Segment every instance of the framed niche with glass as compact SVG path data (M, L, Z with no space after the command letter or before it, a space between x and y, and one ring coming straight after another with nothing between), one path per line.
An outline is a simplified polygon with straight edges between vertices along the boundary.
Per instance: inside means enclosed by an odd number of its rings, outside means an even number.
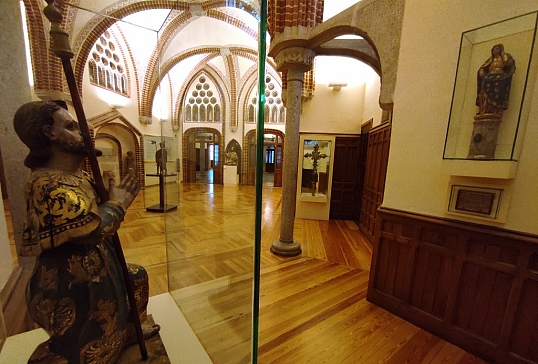
M464 32L461 37L460 50L443 158L456 160L505 161L517 161L522 147L524 132L529 112L533 88L536 80L537 62L535 42L536 38L537 11Z
M329 191L332 140L303 139L302 149L302 159L300 195L302 200L310 200L315 201L319 199L326 201Z

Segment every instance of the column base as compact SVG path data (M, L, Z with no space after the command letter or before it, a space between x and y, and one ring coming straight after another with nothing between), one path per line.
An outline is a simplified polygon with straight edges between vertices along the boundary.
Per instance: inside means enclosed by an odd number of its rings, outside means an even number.
M281 241L280 239L273 242L270 249L273 254L281 256L285 256L290 257L299 255L302 251L300 244L294 241L287 242Z

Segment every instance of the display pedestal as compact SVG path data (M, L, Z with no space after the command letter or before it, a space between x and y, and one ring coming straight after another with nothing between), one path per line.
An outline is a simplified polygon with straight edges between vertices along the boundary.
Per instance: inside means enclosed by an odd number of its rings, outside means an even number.
M164 212L172 210L177 209L177 205L165 204L165 177L177 176L177 174L146 174L146 176L155 177L159 177L159 203L145 208L149 212Z
M225 165L224 168L224 184L227 185L237 185L238 183L237 166L229 165Z
M494 159L500 123L501 123L501 115L497 114L487 114L483 115L479 115L475 116L473 134L471 139L468 158L481 159Z

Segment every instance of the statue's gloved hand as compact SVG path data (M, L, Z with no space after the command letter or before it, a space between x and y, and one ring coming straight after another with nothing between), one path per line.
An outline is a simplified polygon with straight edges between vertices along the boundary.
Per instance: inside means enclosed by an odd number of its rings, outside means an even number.
M115 184L115 179L110 177L109 182L109 199L116 202L125 210L130 206L140 190L140 185L138 180L135 176L131 174L127 174L121 183L117 187Z

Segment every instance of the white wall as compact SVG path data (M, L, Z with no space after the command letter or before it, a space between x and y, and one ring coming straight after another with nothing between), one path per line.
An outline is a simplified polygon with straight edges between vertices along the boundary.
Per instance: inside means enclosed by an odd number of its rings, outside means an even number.
M380 82L379 76L367 65L357 60L345 57L329 56L321 56L315 58L315 78L316 86L315 95L311 100L303 102L301 117L301 132L324 133L360 134L360 125L374 117L374 126L381 122L381 110L379 106ZM339 91L335 91L327 85L332 82L344 82L348 84Z
M443 151L462 32L470 30L538 9L538 2L525 0L504 1L496 0L485 2L458 0L445 0L433 2L426 0L407 0L405 8L398 72L394 98L393 129L383 206L438 216L445 216L445 202L450 175L446 168L447 161L443 161ZM525 140L518 164L516 177L512 182L512 195L505 224L494 224L508 229L534 233L538 233L538 226L535 218L538 214L537 171L538 150L535 146L538 140L538 92L535 92L532 109L530 110Z

